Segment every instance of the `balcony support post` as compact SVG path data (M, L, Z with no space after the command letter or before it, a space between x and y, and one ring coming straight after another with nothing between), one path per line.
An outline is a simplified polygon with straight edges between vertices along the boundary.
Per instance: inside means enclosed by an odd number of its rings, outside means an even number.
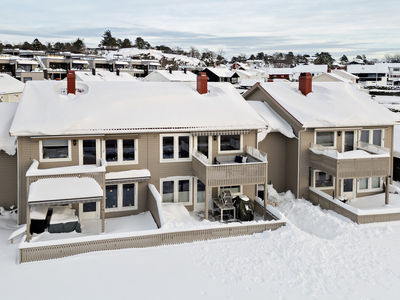
M208 210L209 204L209 199L210 189L208 184L206 184L205 189L205 219L208 220L209 220L209 208Z
M389 205L389 176L386 176L386 181L385 196L385 204L388 205Z

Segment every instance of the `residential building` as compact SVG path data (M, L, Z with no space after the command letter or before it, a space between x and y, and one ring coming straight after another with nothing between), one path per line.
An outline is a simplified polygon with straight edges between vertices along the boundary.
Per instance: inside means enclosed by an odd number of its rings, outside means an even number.
M167 70L156 70L148 75L144 78L143 77L143 81L156 82L196 82L197 80L197 76L193 73L185 69L182 71L174 71L171 69Z
M25 84L9 75L5 73L0 73L0 102L17 102L20 100Z
M76 81L131 81L137 81L136 77L132 76L127 72L120 71L118 68L115 72L111 72L107 70L99 70L93 69L90 71L75 71L76 79Z
M300 76L298 83L279 83L271 82L256 84L242 96L247 100L263 102L265 110L279 115L293 130L295 137L291 136L288 130L283 133L270 133L258 145L258 149L267 152L269 160L269 180L279 192L290 190L299 198L314 200L317 190L334 198L345 197L350 199L383 192L384 186L391 182L393 157L393 126L399 121L399 117L374 101L366 95L358 91L350 84L338 82L313 82L311 74L305 73ZM385 200L388 201L388 193Z
M206 73L209 82L229 82L233 84L234 84L238 83L239 75L235 72L233 72L226 68L221 68L216 67L212 68L207 68L202 71Z
M101 219L104 231L104 219L142 213L149 209L149 185L155 185L163 202L182 202L188 210L205 210L205 217L222 187L231 190L233 194L242 193L254 199L258 185L267 183L267 158L256 150L258 139L266 130L266 123L244 100L229 83L207 83L207 77L203 73L199 75L197 83L167 82L76 82L71 70L67 81L28 82L9 133L18 139L18 193L19 223L29 223L29 208L44 203L49 205L68 204L77 211L81 220ZM31 200L31 186L39 181L43 185L35 190L40 195L46 192L46 182L39 180L48 179L56 185L55 178L67 187L73 180L78 185L78 177L89 178L88 182L82 182L86 195L67 200L61 195L56 198ZM247 163L235 162L238 155L247 155ZM99 195L98 189L90 189L98 184L103 194Z

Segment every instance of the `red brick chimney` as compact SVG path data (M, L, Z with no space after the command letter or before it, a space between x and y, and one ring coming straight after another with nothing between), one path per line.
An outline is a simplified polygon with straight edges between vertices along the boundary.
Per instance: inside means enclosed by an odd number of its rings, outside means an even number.
M67 78L67 94L75 94L76 92L76 76L74 71L68 71Z
M207 84L207 78L208 80L206 73L202 72L203 73L199 73L197 77L197 90L200 94L204 94L207 93L208 89Z
M299 77L299 89L302 93L302 94L306 96L308 93L312 92L312 77L310 73L301 73Z

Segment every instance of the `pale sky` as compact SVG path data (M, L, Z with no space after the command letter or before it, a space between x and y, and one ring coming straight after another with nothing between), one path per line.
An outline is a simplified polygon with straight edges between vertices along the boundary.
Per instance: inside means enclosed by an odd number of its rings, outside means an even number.
M248 55L263 52L269 54L291 51L295 54L313 54L323 51L330 52L335 59L344 54L350 59L359 54L364 54L369 58L382 58L386 54L400 54L400 0L373 1L369 0L259 0L235 1L211 0L184 1L180 0L156 1L149 0L139 1L113 0L82 1L73 0L52 2L41 0L31 1L21 0L3 3L1 7L0 30L0 41L10 43L31 42L37 37L42 43L51 42L71 42L82 37L88 47L94 47L98 45L105 30L111 30L113 36L121 39L128 38L134 41L139 35L153 46L164 44L172 48L178 46L188 51L191 45L201 51L206 48L215 51L223 48L228 59L241 53Z

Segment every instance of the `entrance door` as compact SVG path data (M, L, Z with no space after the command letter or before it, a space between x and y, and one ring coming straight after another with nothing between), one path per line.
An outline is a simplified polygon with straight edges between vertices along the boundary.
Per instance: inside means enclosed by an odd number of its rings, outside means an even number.
M355 198L355 180L353 179L344 179L342 182L342 195L349 199L351 199Z
M194 208L197 211L204 211L205 209L205 197L206 199L205 185L197 178L195 178L194 183L194 200L195 198L194 205L195 203Z
M356 143L355 131L345 131L344 134L343 148L343 152L356 150L354 149L356 148L355 141Z
M99 161L99 153L100 155L99 146L99 140L93 139L89 139L85 140L79 140L79 165L96 165ZM95 220L99 219L100 206L100 202L92 202L88 203L79 203L79 216L81 220Z

